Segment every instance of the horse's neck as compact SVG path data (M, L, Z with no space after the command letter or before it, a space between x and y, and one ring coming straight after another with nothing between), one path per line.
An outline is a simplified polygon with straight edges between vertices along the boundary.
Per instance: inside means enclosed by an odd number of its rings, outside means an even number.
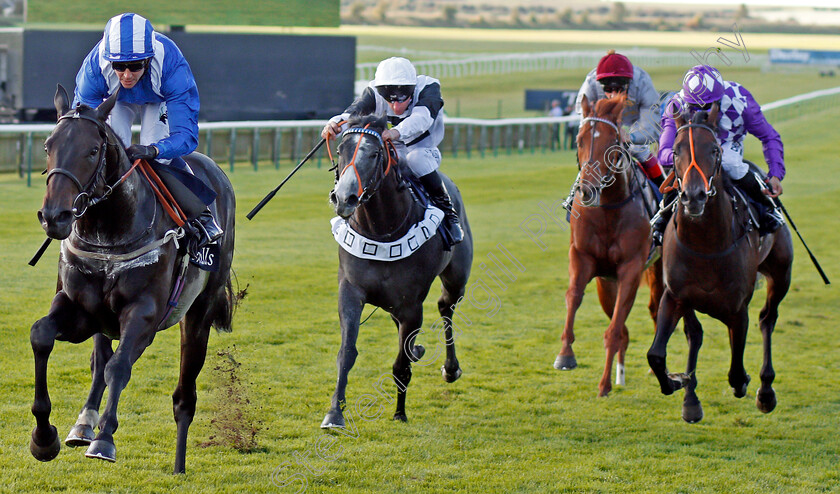
M383 181L378 191L364 204L357 208L354 218L356 225L362 233L372 237L389 238L397 238L406 232L411 225L410 216L415 203L412 198L407 188L400 188L393 170Z
M602 189L600 193L601 195L601 204L609 204L619 202L629 197L632 192L632 188L633 180L632 175L634 172L633 163L627 165L620 170L615 172L613 176L615 180L609 186Z
M92 207L76 222L76 234L84 241L105 245L123 245L140 240L152 224L159 208L154 204L155 198L152 194L139 169L135 169L124 182L115 187L107 199ZM108 149L108 162L105 175L108 185L112 185L130 169L127 159L120 159L125 156L116 149Z
M703 213L699 219L688 218L682 211L682 207L678 206L677 223L677 234L680 240L687 244L721 248L726 248L734 242L733 219L734 213L729 193L725 191L722 182L715 185L717 193L709 197Z

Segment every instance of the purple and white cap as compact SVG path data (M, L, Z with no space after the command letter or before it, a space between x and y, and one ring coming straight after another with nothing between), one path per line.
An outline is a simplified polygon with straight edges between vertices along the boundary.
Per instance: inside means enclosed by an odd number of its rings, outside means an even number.
M697 65L689 70L684 76L681 94L682 100L687 104L699 106L721 100L724 92L723 78L717 69L708 65Z
M127 62L146 59L154 56L153 41L154 30L150 21L139 15L132 13L125 13L112 17L106 25L102 42L104 46L103 58L112 62Z

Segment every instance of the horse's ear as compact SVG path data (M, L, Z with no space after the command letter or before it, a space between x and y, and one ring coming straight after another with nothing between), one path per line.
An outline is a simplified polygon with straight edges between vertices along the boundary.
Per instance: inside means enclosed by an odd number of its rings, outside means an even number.
M120 88L119 86L115 92L108 98L98 106L96 110L98 119L104 123L116 103Z
M686 119L684 114L682 113L678 113L674 118L675 124L677 129L684 126L686 123Z
M68 112L69 108L69 98L67 93L64 87L60 84L57 85L57 90L54 97L54 104L59 118L63 115Z
M707 119L707 123L710 127L715 128L717 127L717 123L719 114L720 106L719 102L713 102L711 109L708 114Z
M585 118L592 117L593 109L589 102L587 97L583 96L581 100L581 104L582 116Z
M612 108L611 115L613 121L620 122L621 114L625 107L627 97L626 93L621 92L614 98L617 100L617 104Z

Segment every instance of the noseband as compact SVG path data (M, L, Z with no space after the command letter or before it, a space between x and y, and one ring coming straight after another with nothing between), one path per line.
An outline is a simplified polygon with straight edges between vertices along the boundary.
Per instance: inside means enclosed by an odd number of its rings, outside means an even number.
M342 142L345 137L350 134L360 134L360 138L357 141L353 155L350 161L340 172L336 168L336 181L338 181L348 169L352 168L357 178L358 188L357 193L360 205L368 200L375 194L382 180L389 174L393 160L391 154L388 149L390 145L392 150L394 145L385 142L382 138L380 133L370 129L369 124L363 128L350 128L344 131L342 138ZM376 166L377 173L372 177L369 183L363 186L361 177L357 167L356 161L361 144L363 136L370 136L376 139L379 151ZM387 161L382 152L388 153Z
M721 167L722 159L722 154L719 143L717 145L717 136L714 130L710 127L706 125L693 123L683 125L677 129L677 134L687 128L689 132L689 138L691 162L689 166L681 177L676 178L677 189L682 193L683 189L682 184L687 178L689 171L695 168L703 180L705 193L710 197L716 195L716 189L713 182ZM718 153L715 165L711 175L707 178L702 170L697 163L694 144L693 133L694 128L702 129L711 133L715 139L718 149Z
M105 182L105 176L106 152L108 147L117 145L108 141L108 134L105 125L96 118L82 114L77 109L61 117L57 121L68 120L86 120L94 123L98 128L102 143L99 149L99 159L95 169L87 183L83 186L81 182L71 171L61 168L55 168L49 171L46 181L47 185L52 177L57 174L68 177L79 190L79 194L74 198L72 210L75 218L81 218L90 206L94 205L108 197L112 191L112 187L105 184L105 192L100 196L94 197L94 192L99 182Z

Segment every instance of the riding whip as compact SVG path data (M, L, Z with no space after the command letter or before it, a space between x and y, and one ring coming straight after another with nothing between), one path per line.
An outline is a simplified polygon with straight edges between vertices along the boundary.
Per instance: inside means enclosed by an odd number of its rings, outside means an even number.
M47 237L43 242L39 249L28 263L31 266L35 266L46 250L51 242L52 238Z
M770 197L771 201L775 203L782 210L790 225L797 234L809 255L812 262L826 285L830 285L830 282L817 260L805 242L788 212L778 197L774 198ZM759 179L760 184L764 185L764 181Z
M245 217L250 220L273 198L280 189L298 170L327 140L323 137L318 143L302 160L283 181L260 201Z

